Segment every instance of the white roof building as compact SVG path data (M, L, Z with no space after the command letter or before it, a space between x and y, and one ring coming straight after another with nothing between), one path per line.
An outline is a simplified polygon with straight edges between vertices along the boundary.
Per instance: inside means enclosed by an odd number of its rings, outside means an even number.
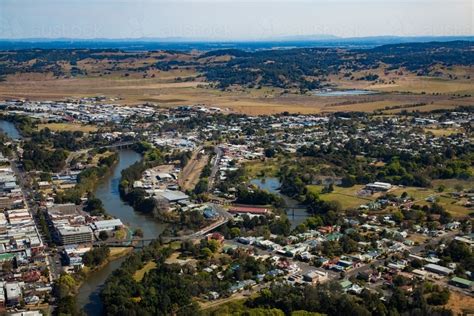
M105 220L97 221L93 223L89 224L93 231L110 231L114 230L123 226L122 220L118 219L112 219L110 220Z

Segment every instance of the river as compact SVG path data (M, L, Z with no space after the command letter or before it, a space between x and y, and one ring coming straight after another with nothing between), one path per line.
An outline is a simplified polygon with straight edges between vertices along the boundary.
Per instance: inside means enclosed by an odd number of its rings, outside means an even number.
M0 120L0 131L4 133L10 138L14 140L18 140L21 139L21 135L18 130L13 123L8 121L2 120Z
M291 223L293 228L302 223L309 217L312 216L307 212L307 208L296 200L289 197L285 195L280 192L280 188L281 184L278 178L270 177L265 178L259 178L251 180L250 182L258 187L263 190L267 190L268 192L276 194L281 197L282 197L285 202L287 216Z
M380 93L378 91L364 90L359 90L355 89L357 90L344 90L324 91L318 91L314 92L315 97L316 96L325 97L335 97L352 96L356 96L369 95L376 94Z
M103 201L104 207L108 214L121 219L123 223L127 225L132 229L140 227L143 231L145 239L155 239L162 233L166 225L158 222L157 220L142 214L135 212L133 208L123 202L120 198L118 186L121 178L121 171L133 164L141 159L140 155L134 151L125 149L119 151L119 162L114 166L110 175L103 179L96 189L95 193L96 197ZM77 306L83 309L87 315L102 315L102 304L99 295L101 289L107 278L115 269L119 268L125 257L109 262L104 268L90 274L79 290L77 297Z
M141 228L144 234L144 239L157 239L167 226L148 216L135 212L133 208L123 202L120 198L118 186L121 178L121 171L143 158L133 150L123 149L119 151L119 160L117 164L113 166L110 174L103 179L99 184L95 192L96 197L102 200L104 207L108 214L121 219L121 221L132 229ZM80 288L77 297L77 307L83 309L86 314L94 316L102 314L102 303L99 296L101 289L109 275L115 270L120 267L126 256L110 262L100 270L95 271L89 275ZM0 120L0 130L12 139L16 140L21 139L21 135L13 123L4 120Z

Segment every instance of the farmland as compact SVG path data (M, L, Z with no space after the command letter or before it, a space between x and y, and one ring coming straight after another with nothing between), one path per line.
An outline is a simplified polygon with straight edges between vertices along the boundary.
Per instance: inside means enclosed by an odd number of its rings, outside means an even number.
M111 50L84 50L4 52L0 59L0 65L4 67L2 80L0 84L0 99L61 100L72 97L81 98L101 95L119 104L134 105L148 102L161 107L173 107L185 104L201 104L212 107L219 107L225 111L254 115L274 114L284 112L310 114L350 111L371 112L377 110L388 115L402 111L427 111L472 105L474 98L474 87L470 79L474 74L474 67L464 60L458 65L449 65L433 56L436 65L417 64L415 56L439 49L428 44L412 51L400 60L392 60L390 67L386 61L393 48L402 52L407 48L383 46L378 49L368 50L362 56L358 50L331 51L326 55L322 49L316 48L284 51L264 51L257 53L237 53L233 51L198 52L169 52L165 51L134 53ZM312 90L321 89L358 89L375 91L380 93L368 95L326 97L314 95ZM469 44L460 43L444 44L452 50L452 60L470 48ZM264 67L258 66L264 60L273 60ZM349 60L347 64L341 65L339 60L343 57ZM256 76L254 70L261 74Z

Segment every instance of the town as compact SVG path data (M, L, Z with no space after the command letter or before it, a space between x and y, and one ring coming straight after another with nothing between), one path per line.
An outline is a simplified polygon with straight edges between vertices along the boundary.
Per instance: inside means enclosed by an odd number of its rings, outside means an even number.
M247 116L201 105L167 108L146 104L134 107L123 107L104 97L60 101L9 100L1 102L3 139L0 172L0 216L2 279L0 306L6 311L28 315L55 309L64 312L75 307L74 298L90 274L117 258L143 252L168 249L166 264L181 266L201 286L185 299L194 300L203 308L216 307L234 298L247 297L278 284L297 288L304 285L320 286L334 282L348 295L364 295L368 291L389 302L398 291L413 293L420 284L432 284L428 297L429 306L447 305L450 296L472 297L473 242L470 217L474 209L474 189L472 179L472 108L388 116L355 112L326 115L298 115L286 113L268 116ZM132 271L135 282L148 282L144 274L163 264L147 258ZM114 185L110 199L128 203L109 209L109 201L101 201L101 183L105 177ZM117 306L112 300L113 292L106 286L102 295L105 307L111 314ZM117 176L109 175L131 155L137 155L139 159L122 166ZM149 226L151 221L166 226Z

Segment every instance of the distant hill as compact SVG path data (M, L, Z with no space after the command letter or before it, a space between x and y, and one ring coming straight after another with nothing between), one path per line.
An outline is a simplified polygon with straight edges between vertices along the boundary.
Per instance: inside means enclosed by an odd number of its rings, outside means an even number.
M179 50L183 51L198 50L206 51L227 48L231 48L252 51L266 49L273 49L313 47L339 47L346 48L353 47L368 48L388 44L420 42L429 42L436 41L443 42L463 40L464 41L474 41L474 36L463 36L431 37L427 36L417 37L407 37L387 36L367 37L341 38L330 35L304 35L300 36L287 36L267 38L259 40L237 41L214 40L176 37L168 38L111 39L75 39L67 38L49 39L41 38L19 39L12 40L4 39L0 39L0 50L14 50L40 48L45 49L106 49L110 48L128 50Z
M448 77L457 75L444 73L440 68L451 68L455 65L466 67L474 66L474 41L458 41L443 42L396 43L370 47L360 46L338 47L324 46L302 47L289 47L285 49L256 49L250 50L218 45L204 44L209 50L186 52L179 49L171 49L176 43L165 46L165 50L154 51L143 48L148 46L142 43L141 50L120 48L92 49L88 48L72 49L26 49L10 52L0 51L0 77L18 73L51 73L54 77L101 76L116 73L127 76L131 73L148 76L148 72L165 71L184 69L198 72L202 78L222 89L232 86L253 87L275 87L305 91L330 86L330 76L335 75L344 76L347 80L385 83L380 77L389 72L408 72L417 76ZM192 47L196 47L197 43L191 44L180 43ZM180 78L180 80L190 80L193 78ZM259 42L252 45L263 45Z
M420 76L428 76L436 74L438 66L450 67L454 65L467 66L474 66L474 41L453 41L451 42L402 43L378 46L371 48L358 48L338 49L327 47L297 48L286 50L265 50L253 52L247 52L233 49L212 51L203 55L204 57L219 56L231 56L230 61L204 65L204 72L209 81L218 82L221 89L232 85L261 86L270 86L284 88L297 88L310 90L320 88L326 84L330 74L342 74L348 78L353 78L353 72L367 71L366 76L354 80L376 81L380 76L375 73L383 66L386 71L404 70Z

